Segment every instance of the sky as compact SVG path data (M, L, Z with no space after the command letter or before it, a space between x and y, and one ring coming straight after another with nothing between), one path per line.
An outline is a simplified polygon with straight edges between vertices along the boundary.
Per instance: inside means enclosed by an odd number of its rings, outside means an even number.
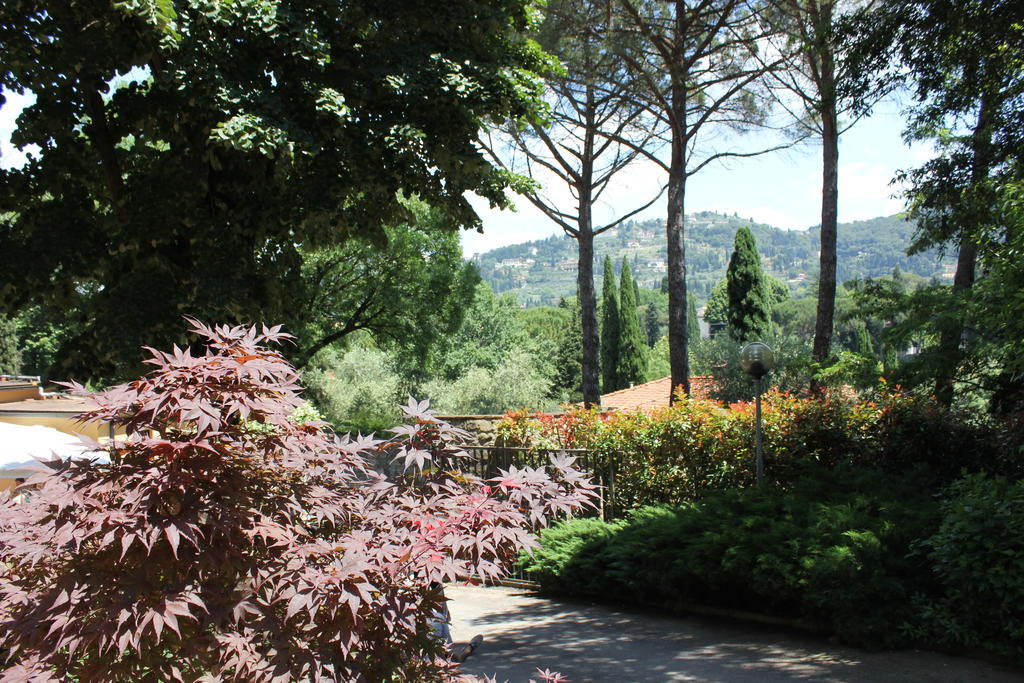
M34 150L19 150L11 143L11 136L16 126L16 119L24 107L33 104L36 96L29 94L21 94L4 89L2 93L4 98L4 103L0 109L0 167L5 168L19 167L26 162L26 153Z
M711 211L733 214L786 229L805 229L819 224L821 193L821 144L808 144L803 147L707 167L687 181L686 212ZM839 162L839 222L845 222L889 215L902 211L903 203L897 196L898 188L889 184L897 170L916 167L932 156L930 146L906 146L901 137L904 122L899 102L882 102L869 118L862 119L840 137ZM472 195L470 199L483 221L484 233L463 232L463 252L467 257L502 246L544 238L562 231L523 197L514 197L517 211L491 210L486 201ZM663 184L663 171L648 161L626 170L595 209L595 222L605 221L626 213L647 200ZM0 167L20 166L32 150L17 150L10 141L17 114L34 102L34 96L3 91L7 100L0 109ZM566 208L574 205L567 191L556 183L545 183L546 191ZM664 197L635 218L640 219L664 219L667 211ZM757 138L746 140L744 144L757 144Z
M714 211L737 215L785 229L805 229L820 224L821 182L821 144L810 144L753 158L733 160L727 165L710 165L687 181L685 212ZM839 150L839 222L846 222L890 215L903 210L903 203L897 196L899 189L889 184L897 170L916 167L931 157L931 148L925 145L906 146L901 137L904 121L898 101L880 103L870 117L861 120L841 136ZM483 221L484 233L468 232L463 235L463 253L468 256L502 246L544 238L563 231L524 198L516 198L517 212L491 210L485 201L473 197L473 204ZM623 181L608 193L608 200L595 209L595 222L613 219L650 199L649 192L662 186L664 173L651 162L623 172ZM664 218L667 211L665 197L635 218ZM552 183L544 185L565 208L574 206L568 193Z

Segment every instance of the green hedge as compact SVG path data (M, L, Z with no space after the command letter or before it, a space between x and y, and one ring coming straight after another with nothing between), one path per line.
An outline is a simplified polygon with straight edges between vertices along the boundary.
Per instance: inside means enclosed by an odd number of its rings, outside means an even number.
M800 398L774 392L765 395L763 410L766 475L771 484L784 488L822 465L829 468L857 466L879 469L898 476L917 470L923 487L936 488L949 484L964 470L1019 476L1022 468L1022 428L946 409L930 400L896 391L885 391L870 399L833 394L820 399ZM508 414L500 430L509 445L587 448L616 464L616 502L621 511L646 505L677 504L699 499L715 491L751 487L754 482L754 406L747 402L726 407L714 402L692 400L684 396L671 407L655 411L605 414L580 409L560 416L520 413Z
M541 547L523 563L545 591L559 594L618 599L684 611L687 604L723 607L815 622L855 645L892 647L915 644L982 647L1020 657L1011 644L1022 637L1024 594L1024 510L1021 485L995 479L969 478L953 485L944 504L920 484L923 471L897 477L882 471L842 466L801 476L786 490L774 488L714 492L699 501L676 506L644 506L616 523L576 519L541 533ZM958 624L960 635L937 640L933 637L950 623Z
M912 633L922 640L941 643L950 647L984 648L1015 659L1024 660L1024 482L988 477L977 473L957 481L947 490L942 505L942 518L937 532L917 546L917 552L925 557L941 589L935 596L919 596L918 602L921 618L913 625Z

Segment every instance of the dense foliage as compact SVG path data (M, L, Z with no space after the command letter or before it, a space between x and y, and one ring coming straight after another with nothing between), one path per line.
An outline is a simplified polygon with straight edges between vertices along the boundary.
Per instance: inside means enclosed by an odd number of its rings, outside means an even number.
M1011 0L924 0L902 3L883 3L859 15L850 36L856 58L861 60L862 87L870 89L890 79L902 80L914 96L904 137L931 145L936 153L921 166L901 172L909 214L919 225L910 251L939 246L956 256L952 286L935 286L894 305L908 314L904 330L924 338L918 381L943 402L990 400L995 410L1021 410L1024 378L1012 365L1018 339L1004 334L999 313L978 304L996 290L1019 292L1019 284L1010 273L992 266L1002 261L1021 231L1019 216L1005 210L1008 197L1024 177L1020 160L1024 151L1024 77L1020 57L1024 49L1024 7ZM1021 317L1021 302L1012 295L1002 300L1001 310L1017 320Z
M767 481L786 488L814 467L867 466L900 475L924 466L922 485L941 485L953 480L963 469L1019 476L1024 470L1020 450L1024 442L1024 432L1018 422L999 422L944 408L931 400L899 391L881 390L873 400L856 399L834 391L818 400L770 392L763 399L764 443ZM748 401L729 406L683 397L672 406L650 412L601 413L579 409L559 415L509 414L500 428L507 443L541 447L573 447L590 449L613 462L616 472L616 503L620 509L699 499L715 491L751 486L754 472L754 408Z
M572 521L542 532L541 547L524 565L547 591L580 596L614 596L618 599L680 610L691 604L732 608L822 625L857 644L892 645L906 643L897 626L912 617L911 598L922 586L915 580L928 575L922 558L907 559L913 541L928 535L936 524L936 506L929 493L906 478L896 478L876 472L847 470L798 479L789 490L725 491L679 507L641 507L619 522L606 523L595 520Z
M18 342L18 321L14 318L9 318L0 313L0 374L19 374L21 366L21 354Z
M308 390L304 396L318 408L324 419L340 432L356 432L367 433L380 432L393 426L400 418L399 404L410 388L402 380L397 366L398 360L394 354L365 343L354 343L345 351L329 349L322 352L302 370L302 381Z
M942 502L942 519L936 533L919 544L917 553L926 559L942 589L933 600L920 600L925 617L915 631L923 637L950 646L985 648L1019 659L1024 659L1024 543L1024 480L1013 481L976 474L957 481L949 488Z
M303 369L303 381L310 391L309 396L330 423L340 431L376 432L393 424L398 417L395 405L409 395L426 396L441 414L499 414L512 409L553 410L558 404L579 401L582 345L579 308L574 298L557 307L520 308L513 294L495 296L486 283L478 283L471 301L460 314L462 321L455 333L430 339L426 358L418 352L416 343L397 344L362 331L346 337L346 348L328 348L320 352Z
M405 381L419 388L444 414L499 414L506 410L523 406L549 406L557 403L553 381L557 370L554 362L559 344L548 334L531 334L539 327L550 327L522 319L516 298L508 293L497 298L486 283L480 283L458 331L449 337L433 340L437 349L434 361L426 365L413 361L402 366L402 375Z
M452 444L462 435L411 399L403 411L413 424L395 429L394 440L336 438L318 422L301 419L296 370L265 344L286 338L277 329L209 328L197 323L193 329L206 343L205 353L151 351L152 372L140 379L89 397L97 404L85 418L111 422L127 436L95 447L110 458L110 464L57 460L27 482L34 490L29 504L0 503L0 646L10 649L3 680L231 680L236 681L446 679L455 674L442 642L426 621L441 605L443 594L431 585L467 575L497 576L514 556L533 542L527 529L587 504L591 487L566 457L553 457L549 468L511 469L489 483L457 471L462 452ZM397 473L391 482L375 470L379 466Z
M309 311L295 305L300 263L297 250L333 245L354 234L381 236L383 226L400 224L407 214L401 196L417 196L442 214L449 229L480 225L465 195L474 192L496 206L509 204L505 191L516 179L488 163L477 143L484 120L532 116L549 60L523 33L537 17L530 0L456 0L439 5L415 1L322 3L309 0L245 0L212 4L201 0L61 3L14 0L0 4L0 50L5 56L0 82L8 91L32 93L36 99L18 118L13 145L40 148L23 167L0 169L0 305L6 313L33 303L76 309L84 329L64 341L58 358L62 370L83 377L127 377L136 370L138 344L165 344L186 339L182 313L225 320L281 319L291 326Z
M441 213L420 201L405 200L404 204L409 211L408 221L392 226L384 225L382 239L374 240L355 235L341 244L301 252L302 299L293 303L303 312L292 332L300 347L292 354L301 368L320 351L362 330L372 333L378 344L401 348L420 359L426 358L437 339L454 334L460 327L480 279L475 267L463 261L459 235L450 229Z
M693 346L694 374L714 377L710 390L710 396L716 400L732 403L751 399L755 391L755 383L752 377L744 372L740 364L739 357L743 344L735 341L724 331L708 339L702 339ZM810 362L810 337L774 328L758 340L771 346L776 356L776 366L766 378L766 383L782 392L797 394L806 391L812 377ZM877 382L878 375L875 375L867 385L872 388ZM813 302L812 298L804 301ZM813 325L813 315L810 319Z
M1021 547L1024 519L1022 483L975 474L956 481L937 498L931 489L922 485L917 471L895 476L874 469L845 467L834 470L814 469L785 488L718 491L695 503L639 508L620 521L609 523L594 519L567 521L541 533L541 547L521 562L546 592L636 602L684 612L691 606L709 606L758 613L816 629L825 629L857 645L983 650L1024 662L1022 643L1024 571Z

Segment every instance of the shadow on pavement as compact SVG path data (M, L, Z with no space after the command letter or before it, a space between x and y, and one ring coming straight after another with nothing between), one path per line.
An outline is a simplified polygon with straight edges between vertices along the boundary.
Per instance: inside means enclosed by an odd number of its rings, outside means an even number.
M463 668L466 673L495 675L498 681L527 682L538 667L562 672L574 683L585 681L645 682L650 681L919 681L951 682L1024 681L1024 674L985 662L924 652L869 652L830 644L825 640L754 624L702 617L678 618L619 610L602 606L549 600L514 589L455 586L447 588L453 620L453 636L463 643L476 634L483 634L484 642Z

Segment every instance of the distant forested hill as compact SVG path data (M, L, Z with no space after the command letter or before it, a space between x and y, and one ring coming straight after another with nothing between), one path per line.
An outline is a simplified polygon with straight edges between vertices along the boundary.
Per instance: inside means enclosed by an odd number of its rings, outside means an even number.
M686 245L689 285L700 304L706 300L712 287L724 274L732 249L736 230L742 225L751 225L766 270L798 289L814 278L818 269L818 229L788 231L737 217L708 212L688 215ZM576 259L576 242L567 236L557 235L545 239L499 248L479 255L474 259L482 275L498 293L514 290L520 302L528 306L554 305L560 297L575 295ZM929 278L950 279L953 259L941 260L937 251L907 257L905 252L914 230L914 225L896 216L840 224L838 242L838 278L840 282L859 277L873 277L891 273L894 267ZM666 253L662 220L630 222L595 239L595 272L600 289L601 263L607 253L617 263L626 256L641 287L657 287L666 273Z

